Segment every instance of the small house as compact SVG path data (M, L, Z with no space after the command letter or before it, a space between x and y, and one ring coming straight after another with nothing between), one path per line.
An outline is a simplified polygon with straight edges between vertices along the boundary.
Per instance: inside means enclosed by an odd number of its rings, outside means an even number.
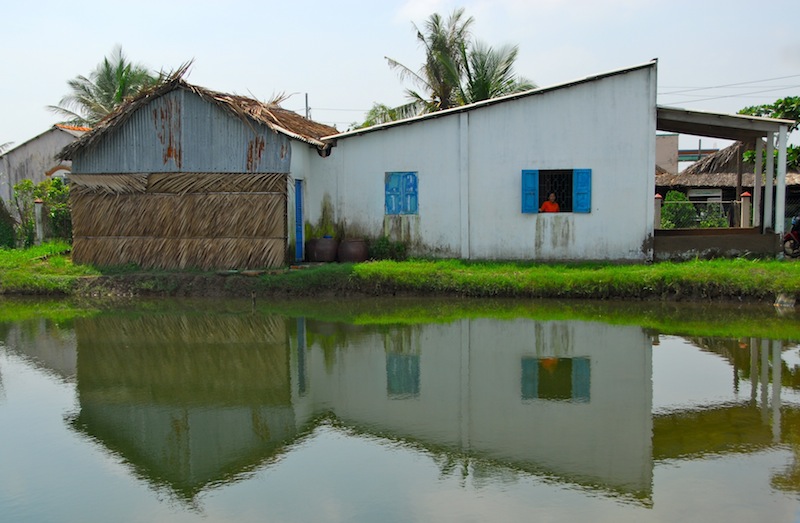
M328 154L330 146L319 138L335 133L337 129L306 119L273 103L263 103L247 97L220 93L186 83L177 74L169 81L132 99L79 140L65 148L59 157L73 161L70 195L73 213L73 260L104 266L131 263L147 268L179 268L228 269L252 267L276 267L285 261L287 249L287 195L294 149L307 149L321 155Z
M56 124L48 130L9 150L0 156L0 196L8 205L13 199L13 187L21 181L28 179L37 184L49 178L67 178L71 170L71 162L67 160L60 160L56 157L64 147L74 142L87 132L90 128L72 126L61 124Z

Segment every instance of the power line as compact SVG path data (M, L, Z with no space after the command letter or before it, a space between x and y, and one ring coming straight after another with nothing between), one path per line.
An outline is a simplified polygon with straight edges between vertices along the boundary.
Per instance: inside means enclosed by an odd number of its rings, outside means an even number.
M752 95L784 90L782 89L786 89L782 87L780 88L774 88L758 91L754 91L746 93L741 93L726 95L722 95L691 100L682 100L681 103L693 103L703 101L715 100L719 99L728 98L741 98ZM671 93L658 93L665 96L673 95L677 93L669 92ZM800 85L793 86L788 87L793 88L800 87Z
M772 81L800 77L800 73L792 75L752 81L734 83L715 86L701 87L695 87L686 89L682 91L676 91L667 94L679 94L687 92L691 92L696 91L732 87L741 86L745 86L750 84L767 82Z

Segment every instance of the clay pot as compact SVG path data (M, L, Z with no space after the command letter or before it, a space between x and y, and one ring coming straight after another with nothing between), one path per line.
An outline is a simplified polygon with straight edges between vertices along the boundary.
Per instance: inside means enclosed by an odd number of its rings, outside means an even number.
M306 260L310 262L331 262L336 261L338 246L338 242L335 238L327 237L308 240L306 243Z

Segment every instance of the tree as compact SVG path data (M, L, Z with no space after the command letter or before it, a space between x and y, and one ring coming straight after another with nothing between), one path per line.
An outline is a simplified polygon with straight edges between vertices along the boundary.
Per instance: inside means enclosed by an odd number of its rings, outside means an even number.
M67 118L63 123L92 127L113 111L127 99L136 95L143 90L156 85L164 78L164 74L155 74L142 65L130 62L125 56L120 46L116 46L112 51L87 77L80 75L67 82L71 92L63 97L57 106L48 106L49 109Z
M531 89L536 87L533 83L523 78L516 77L513 68L518 52L518 46L505 45L497 49L493 48L482 42L475 41L470 50L462 49L462 53L465 66L465 81L463 86L459 85L459 102L463 105Z
M446 21L437 13L430 15L424 26L425 33L412 23L419 41L425 49L426 57L418 73L393 59L386 57L390 67L398 71L401 80L409 79L421 89L422 93L412 89L406 89L407 96L420 113L447 109L457 105L456 96L465 65L462 52L466 47L471 37L470 28L474 21L472 17L464 18L464 8L456 8Z
M790 133L798 129L800 125L800 96L792 96L776 100L774 103L746 107L739 111L739 114L791 120L795 122L789 129ZM800 147L792 145L787 145L787 169L796 171L800 169ZM755 155L753 151L746 151L744 154L744 159L750 162L754 161Z
M470 29L475 20L471 17L465 17L463 8L458 8L445 20L437 13L430 15L422 31L414 24L418 39L425 49L425 61L417 72L391 58L386 57L390 67L398 71L401 80L410 80L418 89L405 89L410 103L382 112L381 116L396 119L433 112L534 88L534 84L525 79L516 77L513 68L518 52L518 46L505 45L499 48L494 48L482 42L473 40ZM371 119L369 113L366 124Z

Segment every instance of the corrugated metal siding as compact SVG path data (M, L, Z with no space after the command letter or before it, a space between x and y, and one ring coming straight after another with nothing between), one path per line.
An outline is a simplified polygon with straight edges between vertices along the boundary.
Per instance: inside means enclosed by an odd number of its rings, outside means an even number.
M153 101L136 112L127 122L96 146L81 152L73 159L73 172L86 174L109 173L173 172L288 173L290 169L291 153L289 138L274 132L264 126L250 125L190 92L179 89Z

